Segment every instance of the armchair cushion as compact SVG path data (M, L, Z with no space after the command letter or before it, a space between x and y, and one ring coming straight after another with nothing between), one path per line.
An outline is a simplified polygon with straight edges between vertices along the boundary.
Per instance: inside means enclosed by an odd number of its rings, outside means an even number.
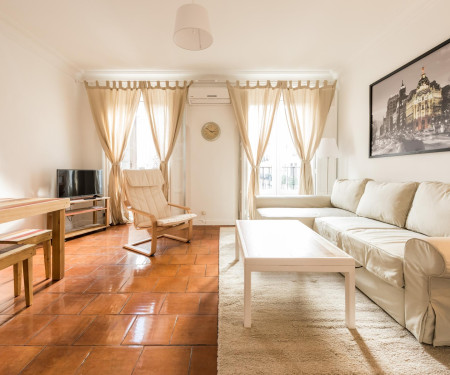
M192 219L196 217L198 215L190 213L192 214L183 214L169 217L163 218L157 220L157 225L160 226L170 226L179 224L183 222L185 222Z
M171 216L170 208L164 195L161 188L162 184L164 181L160 170L155 169L151 170L124 170L125 184L127 198L131 205L134 209L152 214L156 219L165 218ZM143 227L145 222L149 221L148 217L137 214L134 218L136 226Z

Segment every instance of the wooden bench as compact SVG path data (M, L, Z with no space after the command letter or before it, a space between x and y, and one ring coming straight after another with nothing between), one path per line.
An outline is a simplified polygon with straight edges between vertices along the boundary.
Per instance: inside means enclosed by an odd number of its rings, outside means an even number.
M26 306L30 306L32 304L33 294L33 257L36 253L35 245L15 245L3 248L0 249L0 270L12 266L14 267L14 295L16 296L20 295L21 288L22 266L23 268L23 272Z
M35 245L39 244L43 245L44 256L45 274L47 279L50 278L51 268L51 249L52 231L45 229L25 229L3 235L0 235L0 244L22 245L29 244Z

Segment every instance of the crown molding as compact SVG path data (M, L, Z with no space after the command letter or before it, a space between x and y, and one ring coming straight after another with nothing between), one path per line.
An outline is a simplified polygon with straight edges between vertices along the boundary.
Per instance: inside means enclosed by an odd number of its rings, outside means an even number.
M281 71L261 70L233 70L217 72L208 72L197 70L193 71L171 70L89 70L81 73L77 78L81 81L96 81L116 80L129 81L148 80L153 81L161 80L165 81L186 80L193 80L207 83L222 82L228 80L256 81L257 80L337 80L338 74L332 70L285 70Z
M79 76L82 71L79 67L63 56L58 52L41 41L27 30L8 19L7 19L0 15L0 32L8 38L27 50L35 54L54 67L75 79Z

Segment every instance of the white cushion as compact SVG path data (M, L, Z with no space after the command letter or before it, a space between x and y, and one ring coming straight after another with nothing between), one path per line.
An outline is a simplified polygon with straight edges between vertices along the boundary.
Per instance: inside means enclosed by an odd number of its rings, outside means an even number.
M276 208L260 208L256 210L258 219L273 220L298 220L312 229L314 222L315 218L329 216L356 216L354 213L344 210L336 208L287 208L280 207Z
M151 170L124 170L126 197L133 208L153 215L157 219L169 217L171 214L170 208L164 195L161 189L161 182L164 181L160 170L155 169ZM149 217L137 214L133 216L136 226L143 227L145 222L149 222Z
M398 228L396 229L361 229L351 230L342 233L342 249L350 255L369 271L393 286L402 288L404 285L403 266L404 252L406 242L412 238L425 238L425 236L418 233Z
M341 234L346 231L357 229L399 229L396 226L379 221L363 217L325 217L321 218L316 218L313 229L322 236L340 248L342 248Z
M162 174L159 169L146 169L148 170L141 169L136 170L124 170L123 173L125 177L127 184L134 187L140 187L157 186L161 188L164 183L164 179Z
M437 182L422 182L419 186L414 197L411 209L408 215L406 223L406 228L434 237L450 237L450 184L446 184Z
M160 226L170 226L182 223L190 220L196 217L198 215L190 213L192 214L183 214L170 217L164 218L157 220L157 225Z
M331 196L331 202L334 207L341 208L352 212L356 211L358 204L364 191L366 185L369 179L365 179L351 180L341 179L343 180L336 180L334 184Z
M398 182L381 182L369 181L366 185L365 190L357 207L356 214L395 225L399 227L404 227L407 216L411 206L412 201L418 185L418 183L414 182L396 183Z

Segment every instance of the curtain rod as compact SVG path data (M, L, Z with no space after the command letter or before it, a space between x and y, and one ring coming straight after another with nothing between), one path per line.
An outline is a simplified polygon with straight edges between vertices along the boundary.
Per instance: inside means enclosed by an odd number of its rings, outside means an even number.
M98 83L102 84L106 84L106 82L117 82L122 83L133 82L131 83L140 82L149 82L152 84L159 85L162 83L166 84L167 83L172 86L176 85L178 83L190 82L191 84L210 85L224 85L228 82L232 83L239 82L242 84L246 84L247 82L251 85L257 85L260 83L265 83L269 82L273 85L279 82L294 82L292 83L301 82L306 82L308 86L310 82L328 82L328 84L332 84L333 82L337 82L337 79L330 78L316 79L310 79L307 78L303 79L236 79L220 79L215 80L211 79L183 80L182 79L178 80L130 80L96 79L76 80L75 83L81 83L91 85L96 85L98 81Z

